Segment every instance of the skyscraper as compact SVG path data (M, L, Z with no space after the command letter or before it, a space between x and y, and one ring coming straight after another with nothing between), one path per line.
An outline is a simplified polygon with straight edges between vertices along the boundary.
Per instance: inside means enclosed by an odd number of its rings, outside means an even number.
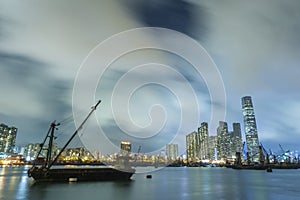
M178 155L178 144L167 144L166 147L166 153L168 160L172 160L173 161L177 159Z
M16 143L17 129L16 127L8 127L8 126L4 124L0 124L0 152L3 153L7 153L9 154L14 153L14 148Z
M213 160L218 160L217 149L217 140L218 142L217 136L209 136L209 154L210 158L208 159Z
M187 159L189 162L192 161L196 161L198 160L200 155L199 156L200 151L199 138L199 134L197 132L193 131L193 132L187 135L186 138L186 143Z
M242 98L242 107L244 120L244 124L246 140L247 147L250 157L252 157L254 161L258 161L259 157L259 143L257 129L254 111L252 100L250 96L246 96Z
M217 129L217 135L218 139L217 143L218 151L218 159L222 160L226 160L229 158L230 152L230 136L228 132L228 126L226 122L221 121L219 122L219 126Z
M243 151L242 137L241 132L240 123L233 123L233 131L231 131L229 132L230 138L230 158L234 159L236 155L236 152L240 152L242 155Z
M240 123L233 123L233 130L232 135L233 139L232 144L233 142L233 149L234 153L236 152L240 152L242 154L243 152L243 148L242 139Z
M208 123L206 122L202 122L200 127L198 129L199 138L200 150L200 158L201 160L205 159L209 159L209 142L208 137L209 139L208 128Z

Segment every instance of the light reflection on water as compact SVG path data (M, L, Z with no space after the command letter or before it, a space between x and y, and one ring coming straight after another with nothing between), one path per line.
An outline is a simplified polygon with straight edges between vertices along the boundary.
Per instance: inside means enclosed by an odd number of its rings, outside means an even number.
M118 182L102 182L68 183L37 183L32 179L27 177L27 167L0 167L0 200L21 199L38 199L49 200L70 199L74 200L79 199L150 199L232 199L299 199L300 194L300 190L298 186L298 181L300 177L299 170L273 170L273 173L268 173L264 171L246 170L241 171L223 168L167 168L151 173L153 179L146 179L146 174L134 174L132 181Z

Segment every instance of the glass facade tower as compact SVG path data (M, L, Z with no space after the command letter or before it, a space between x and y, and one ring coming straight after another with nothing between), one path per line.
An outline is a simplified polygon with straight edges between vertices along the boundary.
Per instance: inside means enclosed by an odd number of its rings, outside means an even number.
M255 118L253 105L252 100L250 96L246 96L242 98L242 107L244 120L244 124L246 140L247 148L250 156L254 161L258 161L259 157L259 142L257 130L256 122Z

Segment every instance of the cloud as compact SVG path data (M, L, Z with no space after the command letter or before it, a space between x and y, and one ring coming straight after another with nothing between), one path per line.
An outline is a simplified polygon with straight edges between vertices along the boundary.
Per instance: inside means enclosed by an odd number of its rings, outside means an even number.
M23 4L17 1L3 2L0 3L1 11L0 21L1 31L1 37L6 39L1 41L1 58L0 62L1 92L6 95L1 98L1 112L3 117L2 122L8 122L19 127L18 139L17 142L23 144L29 141L36 142L40 142L44 136L43 134L37 136L36 132L46 129L51 121L56 119L61 120L72 113L71 107L72 101L72 88L76 73L82 61L93 47L110 35L126 29L132 27L132 21L128 19L118 5L111 1L94 2L90 5L80 1L66 2L38 2L33 0ZM103 16L108 16L112 13L112 9L120 10L113 15L115 16L104 19Z
M270 146L282 141L281 133L287 131L286 138L294 138L299 141L297 123L298 113L295 102L299 97L298 87L299 83L300 26L299 1L295 0L284 2L277 0L270 0L245 2L229 1L163 1L154 0L141 2L136 0L116 1L93 1L88 3L77 0L72 2L64 1L39 2L34 0L22 2L12 0L0 3L1 10L0 23L0 50L1 106L1 119L19 127L18 141L39 140L45 135L39 136L35 133L48 128L49 121L71 114L71 96L73 84L79 66L90 50L99 43L113 34L132 28L143 26L159 26L173 29L187 34L200 41L213 58L220 70L225 84L227 95L227 123L242 121L240 98L245 95L253 96L259 134L263 141L269 141ZM202 78L194 73L186 62L172 56L158 54L157 60L171 65L186 78L196 92L199 102L201 120L208 121L212 105L222 107L219 102L211 101L206 85ZM126 65L133 64L123 59L122 63L116 63L115 68L104 77L103 93L96 95L103 98L103 104L110 99L104 95L113 89L114 82L123 76ZM163 105L169 103L172 95L154 87L135 95L139 102L157 101ZM149 106L143 107L143 103L137 103L133 110L134 118L142 125L147 124ZM181 82L175 77L157 71L153 74L164 76L166 80L173 83L186 94ZM108 118L102 125L110 132L115 132L112 140L117 141L118 128ZM185 132L180 132L181 143L179 148L184 148L185 135L197 127L184 127ZM110 105L103 105L101 112L108 114ZM148 74L139 74L135 77L140 80L147 78ZM169 110L173 105L166 106L170 117L177 110ZM191 112L194 108L185 103L183 108ZM166 131L176 131L177 125L167 127ZM140 53L137 63L145 61ZM145 149L151 150L151 145L144 143ZM216 130L212 129L209 134L215 135ZM163 146L166 140L162 140L158 146ZM134 126L127 125L127 129L133 130ZM143 112L138 112L138 107L142 107ZM165 139L170 139L168 134Z
M296 72L296 64L299 60L298 54L299 52L299 35L300 26L298 22L300 17L296 8L299 7L299 2L295 1L284 2L278 1L260 1L259 3L251 2L247 2L247 7L237 3L205 2L205 5L213 8L210 13L210 26L211 34L209 34L206 42L208 51L212 53L213 58L216 56L215 60L222 71L226 83L233 89L240 92L246 88L251 92L257 88L272 87L277 84L274 79L278 80L282 75L287 77Z
M205 22L206 22L205 10L201 6L187 1L181 0L169 0L161 1L157 0L143 1L143 2L135 0L126 0L121 2L128 7L131 12L135 17L136 20L139 21L146 26L159 27L167 28L181 32L186 34L192 37L199 38L203 37L207 31Z
M66 98L70 98L70 90L69 83L63 80L60 80L51 75L48 70L47 64L29 57L18 54L0 52L0 67L1 71L0 75L1 83L1 114L6 117L3 119L12 122L16 126L20 125L19 130L18 139L21 141L28 141L27 134L34 135L47 128L45 127L38 126L47 122L47 127L49 122L56 119L60 120L71 112L70 105L67 103ZM28 132L25 135L24 132Z

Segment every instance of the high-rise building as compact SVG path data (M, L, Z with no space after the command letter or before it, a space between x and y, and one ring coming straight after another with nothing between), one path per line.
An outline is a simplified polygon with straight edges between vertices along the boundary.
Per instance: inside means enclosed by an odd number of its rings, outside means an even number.
M200 148L199 139L199 135L198 133L194 131L186 136L186 144L187 158L188 162L193 161L198 161L200 156Z
M250 96L246 96L242 98L242 107L244 120L244 124L246 140L247 147L249 155L254 161L258 161L259 157L259 142L257 130L256 122L255 118L254 109L251 97Z
M42 150L41 150L42 144L38 143L32 144L31 142L29 145L28 143L24 149L23 157L24 155L24 157L27 161L36 159L37 155L41 149L39 156L41 158L46 158L46 157L48 150L48 145L44 146ZM55 143L53 143L52 150L52 155L51 153L52 158L56 156L59 153L60 149L59 149L57 144Z
M209 159L209 140L208 127L208 123L204 122L202 122L200 127L198 129L199 138L200 150L200 160Z
M166 147L166 155L168 159L169 160L173 161L177 159L178 157L178 144L167 144Z
M218 160L217 145L218 137L216 136L209 136L209 140L208 138L209 144L209 157L210 155L209 159L212 160Z
M23 156L25 157L27 161L32 160L34 160L36 158L37 154L40 150L41 148L41 144L39 143L33 144L29 143L31 144L27 144L25 148ZM43 154L43 152L41 153L45 156L46 154L46 152Z
M217 135L218 139L217 143L218 151L218 159L220 160L224 160L224 161L228 159L230 154L230 136L228 132L228 126L226 122L221 121L219 122L219 126L217 129Z
M8 127L8 126L4 124L0 124L0 153L10 154L14 153L15 143L16 145L17 128L15 127Z
M243 151L243 148L241 132L240 123L233 123L233 131L231 131L229 132L230 142L230 151L228 159L229 158L234 160L236 157L236 152L240 152L242 155Z
M231 139L232 146L232 150L235 156L236 151L237 152L241 152L239 153L243 154L243 148L242 139L240 123L233 123L232 140Z
M131 153L131 143L130 142L122 141L121 144L121 154L127 154Z

